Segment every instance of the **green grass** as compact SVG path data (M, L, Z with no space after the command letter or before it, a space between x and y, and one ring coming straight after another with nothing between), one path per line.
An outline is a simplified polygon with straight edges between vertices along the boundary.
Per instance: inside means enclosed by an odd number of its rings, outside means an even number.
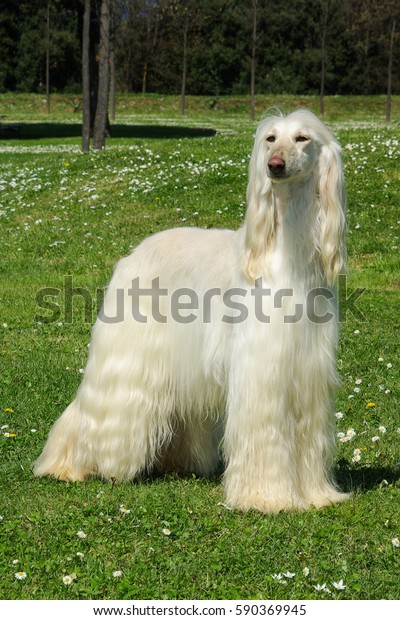
M250 112L250 101L248 96L214 97L186 96L186 114L183 118L180 112L180 98L175 96L117 94L116 99L116 119L118 123L135 124L144 119L146 123L152 124L166 119L184 125L205 121L220 129L224 127L231 129L235 126L235 122L242 123L248 119ZM28 122L33 123L64 122L80 124L81 118L81 98L77 95L69 95L55 94L51 96L50 115L46 109L46 100L44 95L31 95L12 93L0 93L0 123ZM386 113L386 96L380 96L344 97L331 96L325 97L325 117L327 121L347 120L352 122L357 121L365 123L383 121ZM301 107L307 107L317 114L319 110L319 97L313 96L270 95L266 96L258 95L256 99L256 114L258 118L267 111L277 107L287 111ZM400 119L400 96L394 96L392 100L392 117L398 123Z
M324 510L266 516L256 513L243 514L225 509L218 476L210 480L171 475L113 487L96 479L77 485L33 478L31 465L40 452L52 423L75 395L86 359L91 325L97 311L96 291L106 285L116 261L148 234L171 226L238 227L244 215L248 160L254 132L245 99L222 99L214 110L207 99L189 99L187 119L179 118L176 98L120 97L117 120L121 125L203 127L219 129L217 136L195 139L148 135L111 138L105 151L81 155L78 135L0 140L0 225L2 244L1 264L0 369L0 596L4 599L249 599L397 599L400 550L391 541L400 537L399 494L399 378L398 345L400 299L399 256L400 149L398 127L400 99L395 99L393 125L383 124L384 106L380 98L327 99L327 119L343 145L349 198L348 235L350 270L347 293L359 287L367 289L356 303L367 320L359 323L350 314L341 329L338 365L342 383L336 397L337 433L356 432L351 441L338 442L337 474L343 488L354 491L350 502ZM28 124L46 120L42 97L0 95L0 113L10 122ZM72 322L66 320L64 303L66 276L71 274L73 286L88 289L94 301L86 311L76 295ZM46 323L46 312L35 300L42 287L59 288L60 315L54 323ZM67 98L58 98L49 121L57 124L79 122ZM331 584L342 579L347 587L341 592ZM331 593L317 591L314 586L326 583ZM299 103L315 108L317 102L306 98ZM26 580L16 580L16 571L27 572ZM62 577L74 576L72 585L64 585ZM259 102L260 109L272 104L273 98ZM361 460L353 461L354 449L361 450ZM275 578L288 570L296 576ZM87 536L82 540L76 533L83 530Z

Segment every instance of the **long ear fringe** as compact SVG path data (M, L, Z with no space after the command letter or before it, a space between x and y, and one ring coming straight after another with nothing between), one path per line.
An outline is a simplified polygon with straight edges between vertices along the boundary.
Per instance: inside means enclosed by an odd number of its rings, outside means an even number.
M320 228L320 252L328 284L333 284L339 274L345 272L346 265L345 235L346 229L345 220L346 192L341 159L341 147L333 140L329 145L322 145L319 163Z
M256 138L249 166L249 181L247 189L247 207L245 225L245 237L243 263L243 267L246 277L253 281L262 274L265 265L265 256L268 250L274 242L276 227L276 214L273 199L271 181L265 175L263 158L258 156L259 146Z

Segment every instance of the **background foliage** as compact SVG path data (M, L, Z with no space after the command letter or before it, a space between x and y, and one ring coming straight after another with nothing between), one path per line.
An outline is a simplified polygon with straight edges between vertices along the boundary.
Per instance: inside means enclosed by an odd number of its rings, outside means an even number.
M253 0L113 0L117 90L174 94L180 91L182 67L183 32L185 16L189 13L187 93L192 94L222 95L248 93L249 85ZM319 90L321 58L321 32L324 12L328 4L328 23L326 43L326 94L370 94L386 92L389 37L393 19L397 16L397 30L400 24L400 7L396 0L257 0L257 14L256 91L266 93L316 94ZM43 92L45 82L46 24L47 3L40 0L23 0L13 3L0 0L0 91ZM83 0L48 0L50 8L50 81L52 91L81 91L80 55ZM393 73L393 93L400 92L400 44L396 33Z

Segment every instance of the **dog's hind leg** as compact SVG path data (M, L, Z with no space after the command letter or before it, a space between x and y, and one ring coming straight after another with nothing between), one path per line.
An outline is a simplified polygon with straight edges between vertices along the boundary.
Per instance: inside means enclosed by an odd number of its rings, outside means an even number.
M142 366L123 373L125 361L123 355L109 355L106 361L99 365L99 354L92 352L77 396L53 426L42 454L36 462L34 472L38 476L48 475L64 480L81 480L92 474L106 479L127 480L132 479L142 472L152 468L158 448L169 438L171 430L171 413L174 409L168 377L157 375L158 382L152 377L151 366L149 371L142 371Z
M35 476L50 476L67 481L80 481L90 475L96 475L108 480L115 479L119 481L133 479L142 472L152 468L158 448L169 436L169 429L166 423L165 411L161 421L155 402L144 404L144 399L135 394L135 403L117 406L116 401L105 404L101 398L86 401L82 394L87 388L86 384L76 398L68 407L52 428L43 451L35 464L34 471Z
M37 460L34 467L34 474L37 476L43 476L48 475L66 481L82 481L88 474L94 473L77 461L77 454L76 450L80 431L78 404L75 399L68 407L60 418L56 421L51 430L46 444L40 456Z

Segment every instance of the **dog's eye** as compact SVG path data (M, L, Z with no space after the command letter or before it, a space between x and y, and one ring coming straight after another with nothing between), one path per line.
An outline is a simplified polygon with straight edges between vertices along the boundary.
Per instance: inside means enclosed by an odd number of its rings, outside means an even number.
M266 141L271 143L275 142L276 139L274 135L270 135L266 137Z
M295 141L298 142L302 142L309 141L310 139L310 138L304 135L298 135L300 136L296 136Z

